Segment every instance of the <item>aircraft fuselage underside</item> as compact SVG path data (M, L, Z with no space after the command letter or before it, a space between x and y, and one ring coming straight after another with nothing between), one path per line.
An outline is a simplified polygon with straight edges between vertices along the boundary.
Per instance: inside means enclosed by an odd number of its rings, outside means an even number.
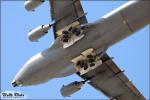
M134 3L130 3L124 7L121 7L110 13L102 17L101 20L96 21L88 24L83 27L77 21L65 27L58 31L57 32L58 36L51 47L41 52L30 59L23 67L16 76L14 82L18 85L25 85L23 86L39 84L47 81L53 78L69 76L78 71L77 67L75 67L77 64L81 66L84 65L83 69L88 70L87 66L91 66L92 69L93 67L92 66L95 66L101 64L95 62L97 61L101 62L100 58L99 58L103 52L104 52L111 46L132 34L139 29L143 27L149 23L148 13L143 12L144 10L149 8L145 8L145 4L144 4L137 2L132 2ZM80 60L74 61L75 57L80 57L84 51L89 50L93 50L90 52L88 52L82 56ZM90 54L90 60L87 59ZM83 74L82 70L80 74ZM138 8L138 13L137 11ZM99 56L94 56L97 55ZM85 64L82 63L84 62Z

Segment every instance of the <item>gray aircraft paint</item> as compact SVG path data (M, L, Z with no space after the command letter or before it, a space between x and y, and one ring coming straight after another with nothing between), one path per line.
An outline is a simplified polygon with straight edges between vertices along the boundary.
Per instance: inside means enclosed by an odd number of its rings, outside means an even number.
M73 45L68 48L64 49L58 39L55 40L53 45L49 48L41 52L30 59L17 74L13 81L13 82L17 82L18 85L21 84L21 86L25 86L34 85L46 82L51 79L58 77L63 77L68 76L75 73L75 70L73 65L71 61L71 59L80 55L80 53L84 51L89 48L94 48L97 52L105 50L116 43L132 34L136 31L150 23L148 7L150 6L147 2L141 1L130 1L113 11L108 14L104 16L99 20L89 24L89 28L87 33L86 33L85 37Z

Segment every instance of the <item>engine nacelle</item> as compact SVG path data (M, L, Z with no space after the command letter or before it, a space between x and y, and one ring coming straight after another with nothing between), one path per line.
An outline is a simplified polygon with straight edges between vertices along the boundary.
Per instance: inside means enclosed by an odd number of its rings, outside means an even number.
M28 33L28 39L33 42L39 41L37 40L42 37L46 34L47 34L49 29L50 29L51 25L49 24L47 25L42 25L32 30Z
M28 11L32 11L44 2L46 0L26 0L24 4L26 10Z
M65 86L63 85L60 91L62 95L62 96L67 97L69 97L76 92L80 90L83 85L85 84L85 81L78 81L80 82L76 81L74 82L73 82Z

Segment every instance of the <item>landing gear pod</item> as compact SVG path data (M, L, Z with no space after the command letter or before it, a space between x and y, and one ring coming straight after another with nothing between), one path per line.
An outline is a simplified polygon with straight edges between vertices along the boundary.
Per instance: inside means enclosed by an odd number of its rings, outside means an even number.
M85 84L85 81L78 81L80 82L76 81L74 82L73 82L65 86L63 85L60 91L62 95L62 96L67 97L69 97L76 92L80 90L83 85Z
M28 39L33 42L39 41L37 40L42 37L46 34L47 34L49 29L50 29L51 25L49 24L47 25L42 25L32 30L28 33Z
M26 0L24 4L26 10L28 11L32 11L44 2L46 0Z

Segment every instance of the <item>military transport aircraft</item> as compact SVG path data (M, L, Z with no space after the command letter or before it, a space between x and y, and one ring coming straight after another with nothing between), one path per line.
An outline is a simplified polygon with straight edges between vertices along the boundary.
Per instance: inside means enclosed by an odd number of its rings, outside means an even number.
M84 13L83 9L79 0L49 0L50 5L51 9L51 17L53 21L51 24L43 25L38 27L34 29L29 32L28 37L30 41L35 42L40 38L46 34L47 34L49 29L53 27L54 36L55 40L53 44L47 49L39 53L26 62L19 72L17 74L12 83L13 87L22 86L27 86L40 84L48 81L54 78L58 78L65 77L71 75L75 73L84 80L76 81L64 86L60 89L62 96L67 97L80 90L86 82L99 91L105 94L109 99L114 100L144 100L145 98L125 75L119 68L112 59L114 59L108 56L106 52L108 48L134 33L136 31L142 28L150 23L150 10L149 12L150 2L148 1L137 0L135 1L129 1L123 5L109 13L103 16L101 19L89 24L86 18L86 13ZM34 11L35 8L40 5L45 1L43 0L26 0L24 4L27 11Z

